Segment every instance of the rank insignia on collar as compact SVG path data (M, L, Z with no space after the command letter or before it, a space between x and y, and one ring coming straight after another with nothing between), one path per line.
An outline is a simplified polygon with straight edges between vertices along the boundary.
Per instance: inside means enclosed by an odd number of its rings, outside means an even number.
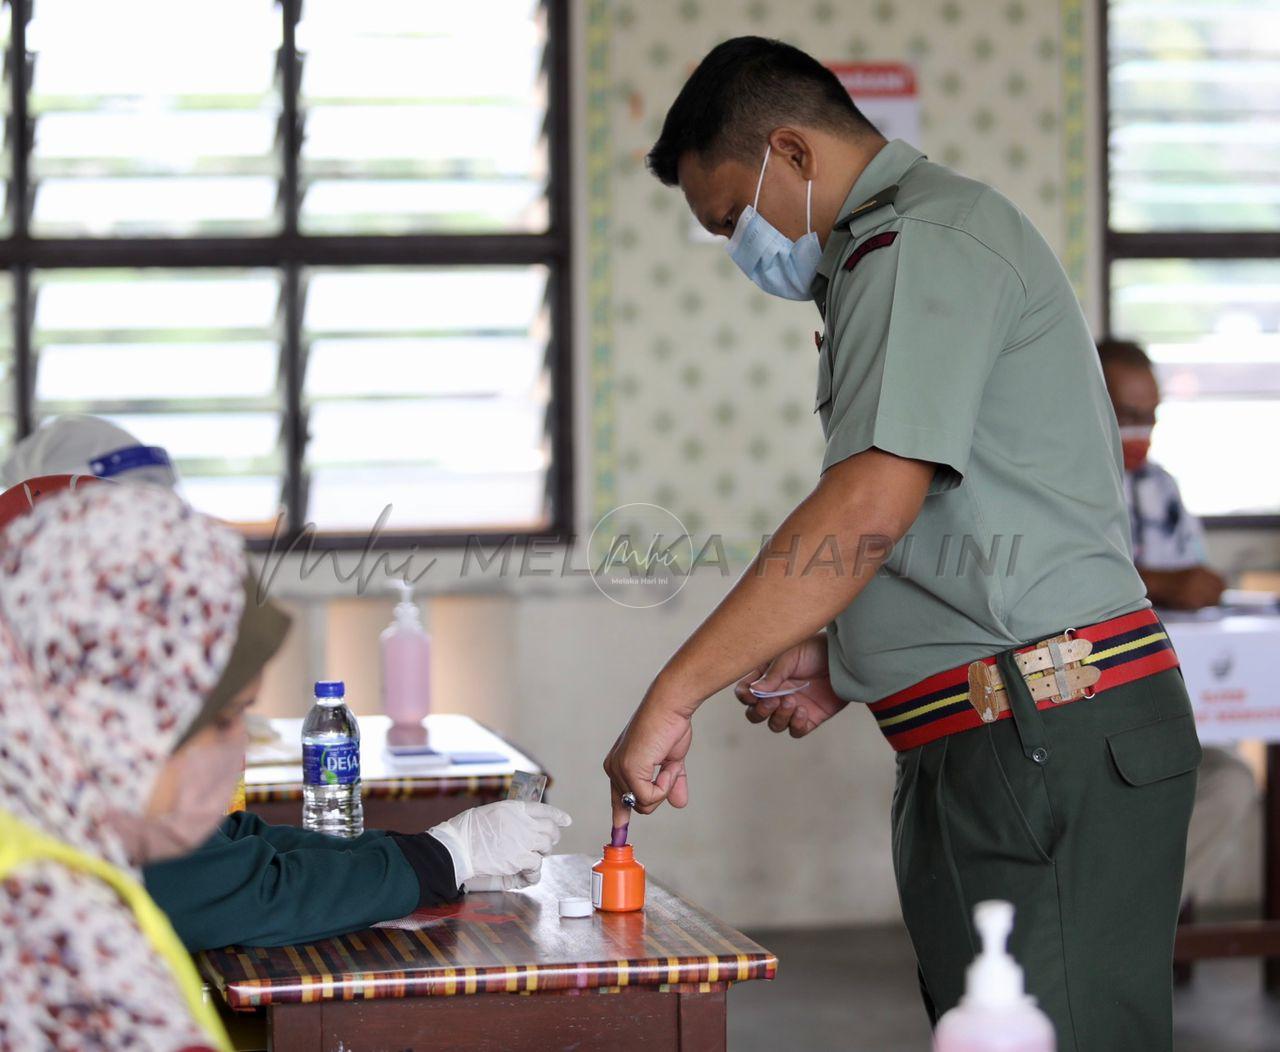
M874 250L886 247L892 244L898 235L898 231L887 231L869 237L855 248L843 265L843 270L851 271L865 255Z
M837 221L836 226L844 226L860 216L879 208L894 203L899 187L896 183L883 189L845 215Z

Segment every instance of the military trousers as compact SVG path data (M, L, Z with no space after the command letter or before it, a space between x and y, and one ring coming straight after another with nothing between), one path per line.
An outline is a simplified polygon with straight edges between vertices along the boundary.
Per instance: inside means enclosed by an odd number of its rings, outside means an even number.
M965 970L980 948L972 922L974 904L987 899L1008 899L1016 909L1010 948L1025 972L1027 989L1056 1026L1059 1052L1161 1052L1172 1049L1172 957L1189 824L1201 751L1180 670L1173 668L1059 707L1037 711L1009 650L996 660L1009 690L1012 716L899 753L892 814L892 850L903 915L918 961L922 994L932 1022L958 1002L964 992Z

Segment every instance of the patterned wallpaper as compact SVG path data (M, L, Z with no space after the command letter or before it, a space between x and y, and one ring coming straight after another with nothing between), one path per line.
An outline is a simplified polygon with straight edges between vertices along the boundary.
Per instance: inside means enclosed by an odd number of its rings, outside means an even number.
M663 187L644 169L643 156L656 137L667 106L698 59L721 39L746 33L780 37L827 61L906 61L916 68L921 104L921 148L932 158L994 185L1024 209L1058 252L1078 286L1082 280L1085 254L1082 0L589 0L587 20L589 258L594 518L623 503L646 500L673 510L694 534L723 533L736 565L815 483L823 443L813 409L815 309L761 294L737 271L721 245L691 242L688 212L679 191Z

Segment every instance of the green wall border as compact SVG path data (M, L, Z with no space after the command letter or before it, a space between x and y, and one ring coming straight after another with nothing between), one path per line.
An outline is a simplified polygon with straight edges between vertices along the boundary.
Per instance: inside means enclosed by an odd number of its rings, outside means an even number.
M1063 116L1063 198L1065 217L1065 238L1062 262L1078 296L1085 303L1090 297L1086 286L1088 245L1087 220L1087 116L1086 112L1084 0L1061 0Z
M610 119L611 82L609 57L612 29L609 0L587 0L585 34L586 72L586 127L587 277L588 343L590 348L592 488L588 504L592 511L590 526L615 505L617 487L615 440L613 353L610 236L612 153Z

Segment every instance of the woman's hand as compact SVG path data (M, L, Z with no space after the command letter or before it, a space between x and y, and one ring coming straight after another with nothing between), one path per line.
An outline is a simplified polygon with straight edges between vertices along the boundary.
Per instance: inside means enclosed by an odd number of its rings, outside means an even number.
M769 728L776 733L787 731L795 738L803 737L844 708L849 702L838 697L831 688L828 667L828 646L826 634L820 633L778 655L767 665L754 670L735 685L734 694L746 706L745 717L752 723L768 722ZM799 688L788 695L762 698L751 692L753 687L763 693Z
M570 816L562 810L540 802L506 800L472 808L426 831L446 847L454 864L455 880L459 886L465 884L472 890L489 890L529 885L539 879L542 860L560 839L561 831L572 823Z

